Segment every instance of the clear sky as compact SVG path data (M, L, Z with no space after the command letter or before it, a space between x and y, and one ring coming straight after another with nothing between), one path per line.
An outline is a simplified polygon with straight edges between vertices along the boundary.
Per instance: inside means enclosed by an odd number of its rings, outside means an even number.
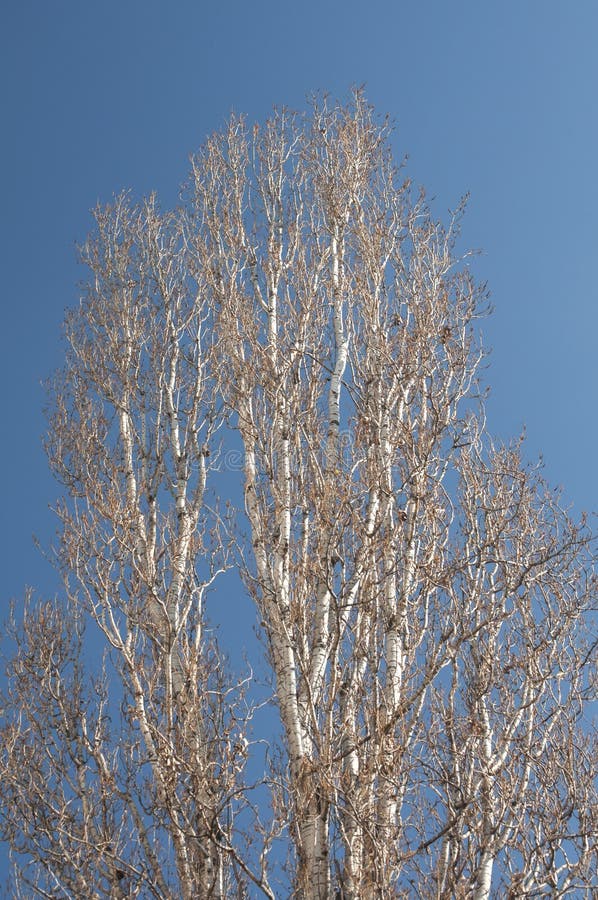
M409 154L408 173L434 197L434 211L443 218L465 192L472 194L463 232L464 245L485 251L475 264L479 278L488 282L496 313L485 325L485 343L493 349L487 380L492 389L487 412L491 431L506 439L527 426L529 458L545 455L547 478L563 487L575 510L598 509L596 366L598 211L598 2L592 0L314 0L122 0L0 0L0 216L2 440L0 465L4 476L0 514L2 573L0 609L30 585L52 595L58 587L55 574L32 542L32 533L47 547L55 527L51 507L59 491L49 476L41 443L44 427L42 382L61 361L60 327L65 307L77 302L77 282L85 276L76 263L75 246L91 228L89 209L129 186L137 196L157 189L164 206L174 202L191 152L234 111L262 121L274 104L301 108L308 93L322 89L342 99L352 85L365 84L368 100L396 121L396 158ZM235 610L238 631L232 644L241 651L253 618L248 604L242 616ZM0 850L0 875L7 858Z
M261 121L275 104L301 108L308 93L321 89L343 98L352 85L365 84L367 99L397 122L396 156L409 155L408 173L435 197L434 210L441 218L468 191L471 199L463 231L464 245L485 250L475 265L480 279L488 281L496 314L485 325L486 344L493 348L487 379L493 390L488 407L490 430L505 439L527 426L529 457L544 453L548 479L562 486L576 509L598 509L596 385L598 202L598 4L593 0L368 0L215 0L211 3L198 0L4 0L0 5L0 74L2 137L0 141L2 340L0 359L3 393L1 458L2 602L22 594L25 583L53 593L56 578L31 541L33 532L47 545L55 526L50 508L58 492L48 473L41 445L44 395L39 383L61 362L60 325L65 307L77 301L77 282L85 275L75 261L75 243L83 239L91 225L89 209L127 186L138 195L157 189L164 205L175 202L190 153L235 110Z

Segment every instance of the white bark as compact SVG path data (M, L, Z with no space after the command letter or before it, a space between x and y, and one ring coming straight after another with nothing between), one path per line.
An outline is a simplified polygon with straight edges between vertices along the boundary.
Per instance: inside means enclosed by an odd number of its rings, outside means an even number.
M132 209L124 198L98 216L99 235L83 251L93 273L87 296L66 325L71 347L64 375L58 378L49 452L71 498L58 508L63 530L58 557L75 610L94 619L116 659L126 717L117 744L102 734L104 711L93 735L84 703L67 708L55 660L60 656L75 679L76 653L43 622L15 668L13 689L22 705L3 735L0 807L18 846L26 846L32 808L43 838L32 849L51 861L58 880L50 889L91 896L99 883L119 897L156 888L162 895L222 897L251 883L271 899L267 864L274 839L290 835L292 892L305 900L391 898L414 889L438 897L592 890L592 754L576 721L586 701L589 648L578 647L579 623L592 592L584 526L573 524L536 473L522 465L518 447L496 449L483 438L485 419L475 408L476 371L483 356L473 333L485 296L453 254L459 215L447 230L433 221L422 197L412 200L389 159L386 134L358 93L348 108L317 104L310 124L283 111L251 135L234 119L226 135L212 138L193 164L193 193L187 210L160 216L153 200ZM251 546L236 545L249 591L258 604L284 737L266 782L272 791L273 824L264 826L243 773L249 746L219 656L205 642L202 609L234 537L206 494L214 432L225 422L237 428L244 447L244 498ZM235 838L235 811L256 825L245 844ZM91 799L100 782L102 820Z

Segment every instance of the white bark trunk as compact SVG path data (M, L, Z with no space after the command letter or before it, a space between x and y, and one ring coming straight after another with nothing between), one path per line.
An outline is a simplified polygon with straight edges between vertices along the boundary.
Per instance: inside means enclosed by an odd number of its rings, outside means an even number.
M330 874L328 844L328 811L327 806L323 804L322 799L316 794L305 810L300 825L302 850L304 855L303 864L305 885L304 890L305 900L330 900Z
M349 343L345 331L343 320L343 300L341 292L342 266L342 251L339 245L338 227L331 240L332 279L333 287L333 325L335 342L334 349L334 362L328 395L328 431L326 448L325 477L331 484L331 496L334 496L334 482L338 475L338 469L340 462L340 403L342 379L347 365ZM311 654L309 675L310 702L317 704L321 691L330 648L330 635L329 622L331 597L328 580L324 579L317 584L314 629L314 638ZM335 550L331 545L331 526L323 527L319 542L322 568L327 571L330 565L329 555ZM307 708L307 697L302 697L303 707Z
M488 900L490 895L494 858L491 852L488 849L483 852L481 861L477 874L476 885L473 896L473 900Z

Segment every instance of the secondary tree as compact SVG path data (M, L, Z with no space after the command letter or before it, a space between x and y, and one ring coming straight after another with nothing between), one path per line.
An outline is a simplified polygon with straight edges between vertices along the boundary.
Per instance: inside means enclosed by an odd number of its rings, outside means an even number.
M97 229L81 250L91 275L79 307L68 314L66 365L50 385L49 458L66 492L58 507L61 535L56 557L66 584L62 602L29 602L14 626L17 649L10 664L2 739L3 831L14 852L16 880L41 896L271 897L328 898L563 896L596 888L596 757L587 717L594 652L587 615L595 600L594 551L586 522L573 522L536 467L524 463L521 441L499 446L487 434L477 370L484 357L477 330L488 300L456 249L462 209L443 227L392 161L388 130L357 92L345 107L318 100L305 117L279 111L260 129L235 118L195 156L180 209L162 214L154 198L134 204L126 195L96 212ZM247 587L237 603L255 603L283 738L264 758L251 726L253 690L232 677L206 623L210 595L218 598L220 574L234 565ZM218 479L218 498L209 491L235 431L243 449L243 496L227 479ZM101 672L83 664L100 635L108 651Z

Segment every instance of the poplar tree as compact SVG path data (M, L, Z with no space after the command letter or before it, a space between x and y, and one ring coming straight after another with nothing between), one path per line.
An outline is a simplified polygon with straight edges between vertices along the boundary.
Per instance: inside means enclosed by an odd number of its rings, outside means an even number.
M500 445L488 433L479 378L485 355L478 332L489 301L458 249L463 205L442 225L393 161L388 120L380 121L358 91L345 106L318 99L305 116L279 110L261 128L236 117L194 157L180 208L163 214L154 197L134 204L126 194L96 212L96 228L81 251L90 276L79 306L66 316L66 364L50 385L48 455L65 493L57 508L61 531L56 559L66 586L61 602L30 600L12 628L17 648L10 663L1 740L2 833L14 852L16 881L37 897L191 897L404 898L587 896L597 887L596 751L588 716L596 645L588 615L595 604L594 545L586 520L575 521L537 467L526 462L522 440ZM229 566L237 568L256 613L283 737L263 757L261 735L252 731L252 685L236 681L209 629L206 606ZM242 443L242 496L210 494L228 441ZM84 649L100 635L108 652L102 673L90 673Z

